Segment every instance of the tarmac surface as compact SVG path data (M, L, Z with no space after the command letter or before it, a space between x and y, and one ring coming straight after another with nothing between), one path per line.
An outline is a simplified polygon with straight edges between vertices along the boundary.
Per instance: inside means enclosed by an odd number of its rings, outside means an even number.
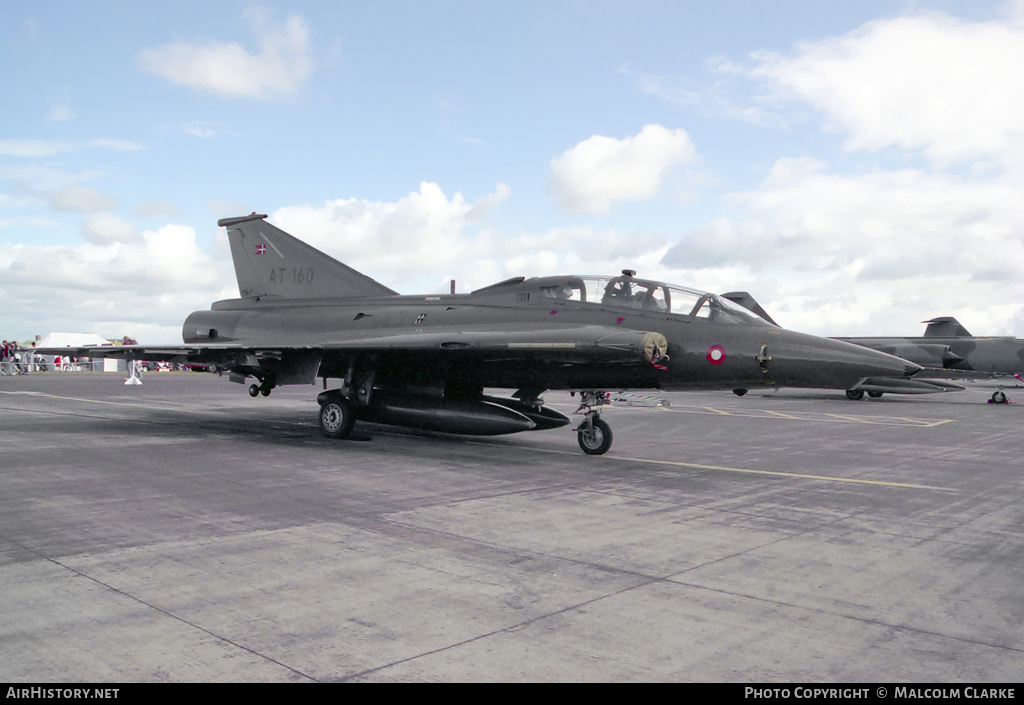
M1024 405L987 405L991 387L951 394L849 401L841 391L753 391L742 399L728 392L668 394L669 408L613 407L604 412L616 439L608 456L585 457L569 428L491 438L469 438L360 425L355 440L327 441L316 426L316 387L284 387L256 400L228 379L201 373L148 373L142 386L124 386L122 374L52 373L0 378L0 682L523 681L899 682L1021 682L1024 669ZM546 399L565 414L576 409L568 394L547 394ZM1009 399L1024 402L1024 390L1009 390Z

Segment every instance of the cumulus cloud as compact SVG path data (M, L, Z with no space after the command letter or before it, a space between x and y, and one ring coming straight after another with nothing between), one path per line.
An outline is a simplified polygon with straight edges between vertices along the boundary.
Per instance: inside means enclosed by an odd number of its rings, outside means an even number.
M143 294L136 286L143 283L149 294L181 292L215 284L216 268L211 265L210 256L196 245L194 229L186 226L169 225L128 238L126 243L109 236L103 244L91 242L74 247L48 246L0 245L0 269L6 282L33 287L44 283L51 288L98 292L132 291ZM122 237L132 226L115 218L107 224L108 229L120 230Z
M52 330L82 330L84 326L108 337L130 333L144 342L180 342L180 324L189 311L208 307L213 299L236 295L229 258L215 257L197 245L193 228L173 224L130 237L131 225L115 219L95 222L89 226L110 235L120 233L120 240L108 236L105 242L88 242L74 247L0 244L0 294L10 307L12 321L24 328L26 319L41 335Z
M1022 334L1018 322L1024 318L1024 209L1018 196L1024 172L1024 90L1015 70L1024 59L1024 3L1017 2L1003 20L972 22L940 13L920 13L870 22L844 35L802 43L785 52L756 52L742 64L721 58L709 62L710 88L683 77L645 79L640 87L684 107L775 128L818 120L823 130L843 136L845 153L857 153L856 167L842 171L849 156L833 160L780 156L755 188L723 196L723 214L679 234L661 261L671 278L691 281L698 286L749 289L782 324L820 334L894 335L919 333L917 322L938 315L955 315L975 330L991 334Z
M270 100L286 98L311 75L313 66L307 26L301 15L293 15L283 22L276 21L263 10L247 10L245 14L257 38L258 49L255 53L234 42L207 40L190 42L178 41L140 52L136 58L137 65L142 70L162 77L176 84L205 91L225 98L242 97Z
M830 128L848 134L846 145L849 150L875 150L889 146L920 150L937 164L975 160L983 156L1001 160L1010 148L1018 157L1024 140L1024 84L1019 79L1019 67L1024 64L1024 24L1004 21L968 22L939 13L915 15L871 22L846 35L798 45L791 56L774 53L755 53L757 64L750 73L789 97L808 103L824 115Z
M319 205L290 206L270 213L268 221L386 285L402 293L428 293L446 291L448 279L455 278L461 293L514 276L533 276L564 272L601 273L632 267L653 278L666 270L659 262L667 247L667 234L602 230L587 226L557 228L539 232L508 232L489 226L487 216L512 194L510 187L500 183L489 193L470 201L458 192L448 197L437 183L423 182L418 189L394 201L381 202L355 198L331 200Z
M466 228L479 220L512 194L507 184L498 184L494 191L473 202L468 202L460 192L448 199L438 184L424 181L417 190L391 203L352 198L328 201L320 206L293 206L280 209L269 216L275 225L344 261L355 254L371 276L376 272L392 281L400 274L412 274L451 266L471 255L484 242L467 234Z
M656 194L673 168L694 161L696 150L684 129L671 130L653 123L644 127L639 134L621 139L598 135L587 138L551 161L550 192L561 207L570 211L600 213L606 212L614 202L621 200L645 200Z
M94 213L85 218L82 225L82 235L87 241L95 244L102 245L118 242L125 243L135 241L138 237L138 232L134 224L108 213Z
M510 187L500 183L481 197L469 200L459 193L447 195L437 183L424 182L415 190L391 202L351 198L330 200L315 206L291 206L270 214L269 221L334 257L403 293L447 292L449 278L455 278L461 293L513 276L550 274L567 271L599 274L632 266L648 277L658 277L666 270L659 262L667 247L665 235L595 229L589 226L514 233L494 229L489 220L495 209L512 196ZM139 233L134 224L103 212L85 217L81 233L85 242L74 247L0 244L0 293L14 314L8 324L39 331L88 329L111 336L128 333L145 342L174 342L180 339L180 324L191 310L207 308L212 301L238 296L230 255L221 228L211 250L198 247L193 229L175 224ZM247 210L233 207L220 215L236 215Z
M822 161L803 158L779 160L755 190L731 195L735 218L723 217L683 233L662 260L665 266L682 270L727 269L750 289L783 324L825 334L910 334L908 319L955 314L967 307L984 310L988 333L1008 332L1024 291L1024 206L1014 195L1018 188L1006 181L973 182L946 174L915 169L874 171L856 175L836 174ZM998 300L993 297L992 282L1000 283Z
M238 296L231 258L221 228L211 250L198 247L194 229L177 224L139 233L134 224L102 212L84 218L81 233L85 242L76 246L32 246L0 243L0 293L13 313L9 325L39 327L40 334L53 330L81 330L83 325L104 335L131 333L144 342L174 342L180 339L180 325L189 311L208 308L212 301ZM462 292L506 277L502 261L519 256L513 264L525 266L553 266L557 256L545 252L541 242L558 245L561 240L527 236L509 237L480 228L491 211L512 194L504 183L473 201L457 193L448 197L437 184L424 182L418 189L392 202L348 198L328 201L319 206L292 206L270 214L271 222L333 256L399 290L409 292L447 291L447 277L457 274ZM157 213L167 204L152 204ZM242 211L235 208L224 215L236 215Z

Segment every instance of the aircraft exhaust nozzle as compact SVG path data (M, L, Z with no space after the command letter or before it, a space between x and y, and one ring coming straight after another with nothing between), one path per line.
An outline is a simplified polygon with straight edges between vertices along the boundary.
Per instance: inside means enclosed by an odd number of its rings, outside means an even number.
M947 348L942 355L943 368L948 368L964 361L964 358Z

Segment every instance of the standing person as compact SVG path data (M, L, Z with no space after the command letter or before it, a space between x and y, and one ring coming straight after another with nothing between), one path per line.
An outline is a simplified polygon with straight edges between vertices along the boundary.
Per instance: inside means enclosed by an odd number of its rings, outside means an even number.
M9 352L9 344L7 340L3 340L2 344L2 348L0 348L0 374L8 374L7 367Z

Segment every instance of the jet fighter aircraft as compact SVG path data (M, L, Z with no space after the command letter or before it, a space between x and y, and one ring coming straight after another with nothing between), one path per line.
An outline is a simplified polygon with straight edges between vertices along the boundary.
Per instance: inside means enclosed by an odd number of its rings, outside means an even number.
M927 326L923 337L836 338L852 343L898 356L928 369L930 373L939 370L947 371L949 376L958 379L993 377L997 375L1018 375L1024 371L1024 340L1010 336L988 337L974 337L953 317L938 317L924 322ZM992 401L1005 400L1005 394L998 391L993 394Z
M851 344L785 330L716 295L640 278L630 269L617 276L578 276L516 277L466 294L401 295L268 223L264 214L220 219L227 232L241 296L190 314L182 327L183 346L78 347L70 354L214 365L241 384L253 377L249 394L268 396L276 386L323 382L318 420L324 436L345 439L357 420L462 434L493 435L566 426L571 419L543 403L544 390L578 391L583 421L575 427L581 449L588 454L606 453L612 442L612 430L599 416L608 391L624 389L727 389L742 393L749 388L786 386L849 389L869 379L903 382L922 368L899 358ZM486 395L485 387L516 390L509 398ZM340 385L328 390L328 380L338 380ZM57 347L48 354L70 352Z

